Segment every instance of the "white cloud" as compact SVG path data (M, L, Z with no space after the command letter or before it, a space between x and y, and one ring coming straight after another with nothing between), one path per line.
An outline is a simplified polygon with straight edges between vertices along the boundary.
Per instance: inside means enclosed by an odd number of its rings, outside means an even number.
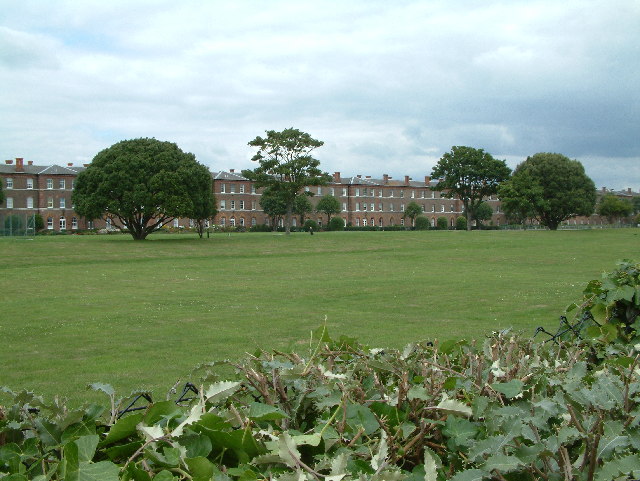
M326 142L317 154L326 170L352 174L422 177L453 144L481 147L514 165L537 151L555 151L583 160L597 184L623 182L640 191L640 101L637 87L640 4L617 0L605 4L596 1L466 2L302 2L286 1L264 2L72 1L49 3L29 0L5 6L0 33L0 78L5 90L0 100L1 130L5 158L23 156L42 163L90 160L99 150L127 137L152 136L176 142L213 169L250 167L248 141L268 129L299 128ZM625 165L626 177L616 176L613 166Z

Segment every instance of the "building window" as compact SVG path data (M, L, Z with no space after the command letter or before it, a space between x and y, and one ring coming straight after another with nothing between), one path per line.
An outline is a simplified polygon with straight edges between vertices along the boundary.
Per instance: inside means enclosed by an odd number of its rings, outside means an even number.
M374 203L371 203L370 206L370 211L374 211Z
M359 227L360 227L360 218L356 218L356 226Z
M226 218L224 217L222 217L220 223L220 225L224 227L226 224Z
M345 197L347 196L347 188L342 188L342 196Z
M435 212L435 205L432 205L431 208L431 212Z
M235 193L235 184L231 184L230 187L230 193Z
M389 206L389 211L392 212L394 211L394 207L393 203L390 203Z
M423 213L426 212L426 208L425 204L422 204L422 211Z
M60 198L59 201L59 207L62 209L66 208L66 199L64 198Z
M73 230L77 230L78 228L78 224L77 217L72 217L72 228Z
M194 228L195 224L193 219L189 219L189 226L190 228Z
M110 217L106 219L106 228L107 230L111 230L112 228L112 220Z
M320 195L322 194L322 187L318 186L317 189L317 194Z
M421 191L421 198L423 198L424 200L425 196L425 191Z
M33 180L32 178L28 178L27 180L26 178L27 185L27 189L33 189Z
M375 226L375 219L372 217L370 220L370 222L371 226Z
M49 197L47 200L47 207L51 209L54 205L54 201L53 197Z
M404 212L405 210L405 204L401 204L401 211Z
M251 204L251 210L256 210L257 205L256 202L257 201L252 201Z
M59 224L60 230L66 230L66 218L64 217L60 217L59 222Z
M380 203L378 205L378 211L382 211L383 209L383 205L384 204Z
M7 197L6 200L6 207L9 208L13 208L13 198L11 197Z
M404 198L404 192L402 189L400 192L400 197L403 198Z
M344 202L342 204L342 210L345 211L347 210L347 204L348 203Z
M391 190L389 192L389 197L394 197L394 192L395 191Z
M52 217L48 217L47 220L47 229L49 230L53 230L53 219Z
M6 178L6 188L8 189L12 189L13 187L13 179L11 178Z
M72 179L71 182L71 189L73 190L75 186L75 179Z
M411 191L411 198L415 198L415 191Z
M46 181L47 189L53 189L53 179L47 179Z
M404 218L401 218L400 221L400 223L403 227L404 225Z
M60 189L64 190L65 188L65 179L59 179L59 189Z
M435 198L435 192L433 191L431 191L431 197L432 199Z
M450 212L454 212L454 205L450 205Z
M365 212L367 209L367 204L366 202L362 204L362 208Z
M335 190L334 188L330 188L329 191L329 192L331 196L335 196Z
M221 210L225 210L226 208L226 200L220 200L220 208Z
M363 220L363 226L366 227L367 225L367 220L365 217Z
M240 202L239 200L239 208L240 210L244 210L245 207L244 202L242 199Z
M244 217L241 217L240 220L240 226L245 226L245 221Z
M235 217L233 215L230 219L230 225L233 227L235 227L236 223Z
M231 210L234 210L235 208L235 201L233 200L230 201L230 206Z
M368 195L368 191L367 188L363 188L362 196L363 194L363 196L367 196Z
M26 207L30 209L33 208L33 197L29 197L27 198L27 202Z
M173 220L173 226L174 228L178 228L179 226L179 218L178 220L177 218Z
M251 220L251 225L254 226L257 224L256 218L254 217L252 217Z
M256 193L256 189L254 184L251 184L251 194L255 194Z
M305 186L305 192L310 192L310 188L307 186Z
M360 196L360 190L361 189L357 188L355 190L355 196Z
M360 209L360 203L356 203L355 208L356 211L359 211Z
M245 186L246 185L242 184L240 186L240 193L245 193Z
M224 183L221 184L220 192L222 193L226 193L226 184Z
M443 205L441 205L441 212L445 212L445 206Z

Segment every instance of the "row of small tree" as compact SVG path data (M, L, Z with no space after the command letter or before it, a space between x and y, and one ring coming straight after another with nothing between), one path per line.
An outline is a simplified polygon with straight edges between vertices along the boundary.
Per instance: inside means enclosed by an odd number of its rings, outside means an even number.
M213 218L217 212L208 169L197 162L193 154L183 152L175 144L147 138L122 141L98 153L88 168L78 176L72 199L78 214L90 219L107 216L112 219L112 225L128 230L134 238L139 240L178 217L194 219L201 236L207 219ZM497 194L508 217L518 223L534 218L553 231L561 222L574 216L587 216L593 214L596 201L596 190L593 181L587 176L581 163L559 154L539 153L529 157L512 172L504 160L497 160L484 150L463 146L453 146L450 152L445 153L430 173L438 181L432 189L441 191L444 198L459 198L464 207L467 229L471 229L473 220L480 222L491 217L492 211L484 199ZM280 132L268 130L265 137L258 136L247 144L258 151L251 159L259 164L257 168L242 170L243 176L254 182L256 187L264 189L260 203L275 225L284 216L286 233L290 233L293 215L299 215L303 224L304 216L313 210L304 187L326 185L332 177L320 169L320 163L311 153L324 143L297 129L289 128ZM600 206L600 214L609 217L624 215L630 207L606 196ZM342 209L334 196L324 196L317 204L316 211L326 214L327 222ZM417 203L410 203L403 216L411 218L412 226L423 211Z

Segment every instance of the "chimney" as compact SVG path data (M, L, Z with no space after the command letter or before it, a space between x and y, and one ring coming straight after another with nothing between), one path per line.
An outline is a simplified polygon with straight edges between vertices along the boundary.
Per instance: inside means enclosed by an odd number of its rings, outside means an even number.
M627 191L630 195L632 193L632 189L631 188L627 188Z
M339 183L340 181L340 172L334 172L333 176L334 182Z
M405 185L409 185L410 177L407 175L405 175L404 180Z
M371 179L371 177L372 176L368 175L364 177L367 179Z
M16 172L23 172L24 170L24 159L22 158L16 158Z
M361 179L362 178L361 174L357 174L357 178Z
M428 187L429 186L431 181L431 177L429 176L425 176L425 183Z
M4 162L8 165L12 165L13 164L13 160L7 160Z
M603 186L601 190L603 192L601 193L605 193L607 192L607 188Z
M72 167L73 165L73 163L67 163L68 168L69 167Z
M230 173L234 173L235 171L235 169L230 169Z
M386 184L388 183L389 178L388 174L383 174L383 183Z
M32 162L31 160L26 163L30 166L34 165L33 164L33 160Z
M88 168L90 164L88 163L86 163L82 165L86 168L87 166Z

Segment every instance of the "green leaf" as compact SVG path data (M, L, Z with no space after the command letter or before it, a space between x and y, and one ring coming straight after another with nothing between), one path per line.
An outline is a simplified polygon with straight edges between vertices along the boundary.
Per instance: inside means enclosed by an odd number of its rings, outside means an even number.
M371 459L371 465L374 470L379 470L383 465L387 458L388 454L388 446L386 432L382 431L377 451Z
M601 468L597 469L595 473L595 481L610 481L621 476L631 475L636 478L640 477L640 455L636 454L632 454L624 457L609 461L604 463Z
M250 406L248 417L255 421L266 421L277 420L282 419L288 417L282 410L274 406L269 405L264 403L252 402Z
M613 453L616 449L625 447L629 446L629 438L626 436L612 436L614 437L602 438L598 447L598 451L597 456L599 459L606 460L610 458Z
M176 479L175 478L171 472L167 470L163 470L159 472L153 477L153 481L173 481Z
M485 469L490 472L495 469L499 470L502 473L506 473L514 471L524 464L520 459L515 456L511 456L502 454L497 454L488 458L484 466Z
M287 431L279 436L278 441L278 454L283 461L291 468L295 468L299 466L300 454L294 441Z
M212 444L210 439L205 435L201 435L193 434L195 435L184 436L179 440L180 444L186 448L187 452L187 457L193 458L200 457L206 457L212 452Z
M436 460L432 454L427 450L425 450L424 457L424 466L425 472L424 481L437 481L437 465Z
M206 391L204 396L207 402L214 403L219 402L225 400L229 397L236 391L240 388L241 384L240 382L230 381L223 381L216 383L212 384Z
M38 434L42 442L46 446L55 446L60 444L61 436L62 433L59 427L55 424L50 422L43 419L37 418L34 422L35 427Z
M160 401L162 402L153 403L148 407L144 416L144 423L150 426L155 424L164 419L170 419L182 414L182 409L172 401Z
M494 383L490 385L494 390L503 394L508 398L511 399L521 394L524 383L518 379L512 379L511 381L504 383Z
M201 401L193 405L187 418L183 421L172 431L171 435L175 437L181 436L185 427L196 422L203 416L205 409L204 403Z
M120 418L110 429L105 438L101 443L102 446L106 446L126 438L132 435L136 432L136 426L142 421L144 414L142 413L138 413Z
M119 481L119 467L110 461L101 461L97 463L91 463L81 462L78 471L78 481Z
M89 385L90 388L97 391L100 391L111 397L115 396L115 391L113 387L109 384L99 383L94 383Z
M482 481L488 474L478 469L470 469L461 472L452 477L449 481Z
M196 457L192 458L186 458L185 461L189 469L189 473L192 477L192 481L208 481L212 478L214 471L214 465L205 457Z
M445 394L443 394L443 398L440 402L436 407L440 410L449 414L460 416L470 417L472 414L472 409L468 406L461 402L454 399L449 399L445 392Z
M412 386L407 393L407 399L412 400L418 399L428 401L433 397L429 394L424 386Z
M92 460L95 454L96 448L100 439L97 435L89 435L87 436L83 436L74 441L78 448L78 460L81 462L87 462Z

